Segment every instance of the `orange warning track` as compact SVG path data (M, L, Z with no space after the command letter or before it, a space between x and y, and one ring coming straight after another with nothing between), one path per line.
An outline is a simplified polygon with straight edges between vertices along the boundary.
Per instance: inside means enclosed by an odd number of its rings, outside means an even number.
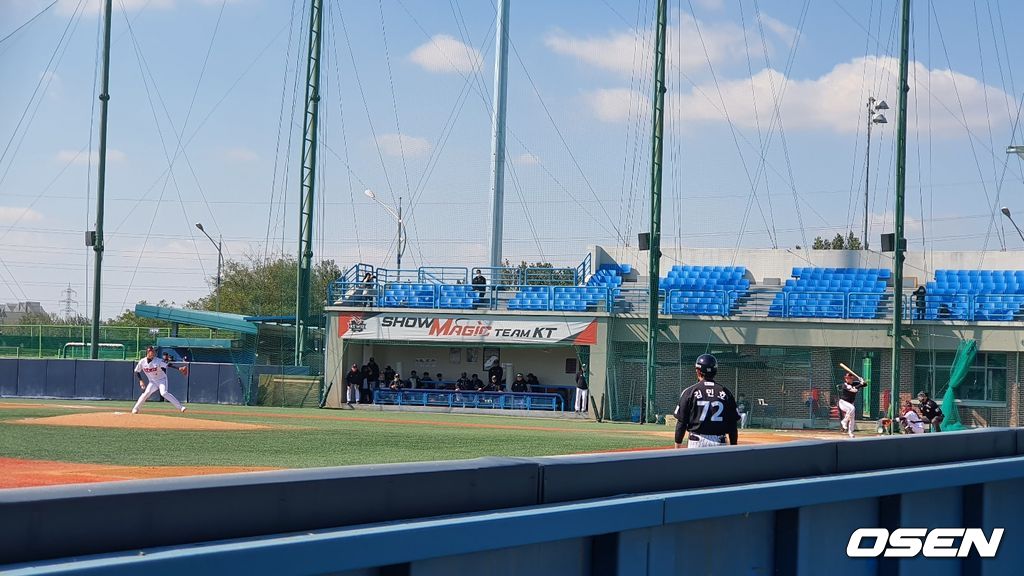
M14 488L145 479L272 470L276 468L256 467L180 466L122 466L116 465L71 463L40 460L29 460L0 457L0 488Z

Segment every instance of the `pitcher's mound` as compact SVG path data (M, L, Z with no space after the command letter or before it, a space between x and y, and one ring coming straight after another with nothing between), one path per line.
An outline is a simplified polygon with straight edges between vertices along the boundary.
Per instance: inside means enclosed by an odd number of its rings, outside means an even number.
M168 416L149 414L132 414L128 412L101 412L99 413L86 413L16 420L15 423L40 425L143 429L182 430L255 430L269 429L269 426L192 418L184 416Z

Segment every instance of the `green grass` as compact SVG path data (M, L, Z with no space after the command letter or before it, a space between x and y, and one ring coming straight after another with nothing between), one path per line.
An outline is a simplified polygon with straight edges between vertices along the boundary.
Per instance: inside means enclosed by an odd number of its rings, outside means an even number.
M104 464L197 466L201 465L297 468L359 464L459 459L486 456L534 456L668 446L672 440L643 433L638 427L629 425L534 418L349 410L281 409L193 404L185 417L268 425L273 429L250 431L186 431L48 426L15 424L11 421L93 411L63 406L98 406L111 411L129 411L131 402L99 402L18 400L4 399L3 403L43 404L37 407L0 408L0 456L4 457ZM170 415L175 413L165 404L148 403L145 413ZM502 426L517 427L513 429L493 428Z

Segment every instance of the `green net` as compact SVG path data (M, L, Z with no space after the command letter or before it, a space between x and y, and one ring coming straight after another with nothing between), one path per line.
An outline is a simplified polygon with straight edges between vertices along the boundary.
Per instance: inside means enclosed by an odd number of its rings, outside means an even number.
M311 408L320 406L322 377L316 376L300 376L263 374L259 377L258 396L258 405L280 407L307 407Z
M942 409L944 416L942 427L943 431L954 430L961 430L966 427L961 423L958 410L955 401L957 397L957 390L963 382L968 372L974 363L977 352L977 344L975 340L963 340L959 345L954 362L951 369L949 382L942 401Z

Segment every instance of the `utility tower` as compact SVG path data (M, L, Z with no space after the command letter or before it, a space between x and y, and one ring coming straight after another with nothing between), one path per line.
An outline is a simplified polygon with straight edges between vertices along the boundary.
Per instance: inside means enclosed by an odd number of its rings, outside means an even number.
M63 306L60 310L64 318L69 320L78 316L78 311L77 306L78 302L75 298L77 295L77 291L73 290L70 284L61 292L63 299L58 302Z

